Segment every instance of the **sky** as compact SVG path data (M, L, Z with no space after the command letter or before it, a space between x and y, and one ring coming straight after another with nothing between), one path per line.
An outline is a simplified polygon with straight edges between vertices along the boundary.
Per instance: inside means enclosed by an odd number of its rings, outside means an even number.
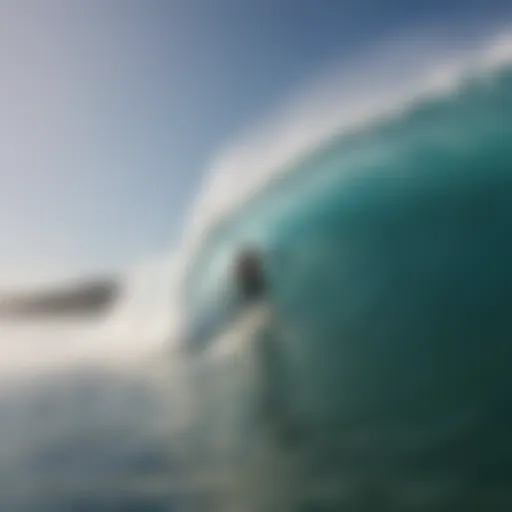
M179 240L198 186L212 159L252 125L269 116L289 94L336 63L339 67L395 33L430 27L429 33L464 41L494 25L512 20L512 4L506 0L437 0L427 1L371 0L0 0L0 285L51 279L59 276L117 270L152 255L170 250Z

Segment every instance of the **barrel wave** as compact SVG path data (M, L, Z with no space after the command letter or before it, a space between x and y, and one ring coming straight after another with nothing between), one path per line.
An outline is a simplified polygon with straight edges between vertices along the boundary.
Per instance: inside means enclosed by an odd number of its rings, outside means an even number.
M337 510L378 511L511 510L512 448L509 433L512 426L512 326L510 319L512 288L512 67L506 64L492 70L470 74L454 90L413 101L396 114L327 141L323 146L293 162L234 213L217 222L191 260L183 289L190 330L184 344L191 403L195 403L194 425L185 432L193 448L189 474L212 473L220 477L204 497L209 510ZM231 273L235 255L247 246L260 248L269 285L264 300L251 305L238 299ZM219 358L214 350L229 337L236 339Z
M221 216L205 215L207 223L196 237L189 226L173 260L147 262L123 280L118 304L102 318L100 328L89 323L1 325L6 369L26 368L23 378L14 371L1 396L0 510L47 511L87 510L303 512L324 511L385 512L512 511L512 408L511 345L512 265L512 66L506 61L465 74L451 87L407 101L363 124L346 122L343 133L331 130L313 150L301 147L246 197L235 187L239 202ZM258 254L262 278L257 295L241 295L236 270L240 255ZM277 130L276 145L285 145L288 135ZM40 357L44 364L32 375L31 363Z

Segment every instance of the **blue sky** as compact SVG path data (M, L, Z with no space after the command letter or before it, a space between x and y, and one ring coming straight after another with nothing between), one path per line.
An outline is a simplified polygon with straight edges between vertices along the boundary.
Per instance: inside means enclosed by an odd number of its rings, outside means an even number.
M168 249L177 238L204 169L215 154L255 122L270 114L288 94L335 62L341 64L366 47L403 30L428 25L454 38L471 38L485 26L511 19L512 7L508 1L424 0L307 0L0 0L0 245L0 282L35 279L47 275L119 268L154 253Z

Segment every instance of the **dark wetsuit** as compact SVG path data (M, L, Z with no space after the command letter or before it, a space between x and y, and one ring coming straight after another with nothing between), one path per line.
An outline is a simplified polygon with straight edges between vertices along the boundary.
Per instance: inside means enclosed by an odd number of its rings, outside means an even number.
M235 272L235 276L238 288L241 295L245 300L254 300L259 298L265 293L266 285L264 278L261 259L257 251L249 250L241 254L236 264Z

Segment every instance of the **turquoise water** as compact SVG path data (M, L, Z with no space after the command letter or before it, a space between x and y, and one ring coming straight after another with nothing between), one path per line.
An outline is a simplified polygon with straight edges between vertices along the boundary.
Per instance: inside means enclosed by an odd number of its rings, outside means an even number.
M267 301L272 313L265 325L241 336L253 338L240 360L208 364L196 381L198 395L207 396L206 429L215 452L211 464L224 467L230 459L230 492L223 494L222 510L254 502L254 510L335 510L372 511L511 510L512 446L508 435L512 424L512 322L512 88L512 68L504 67L491 73L469 77L457 91L419 100L398 114L359 131L334 138L316 152L296 162L232 216L220 223L199 252L186 286L188 310L196 328L190 340L204 351L217 342L233 319L245 314L248 306L237 301L228 270L238 249L253 244L265 251L265 267L270 284ZM223 445L218 440L218 432L228 433L230 441ZM260 406L273 398L272 408Z

